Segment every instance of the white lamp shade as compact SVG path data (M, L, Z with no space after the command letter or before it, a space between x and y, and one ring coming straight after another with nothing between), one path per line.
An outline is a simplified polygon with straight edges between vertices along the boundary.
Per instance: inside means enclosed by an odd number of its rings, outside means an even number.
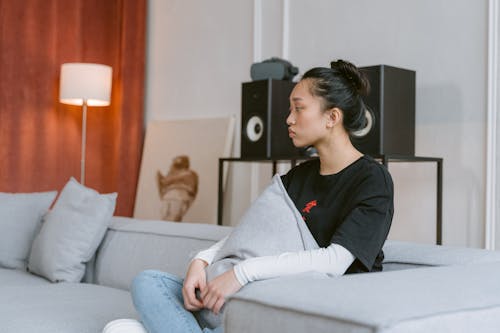
M61 65L60 90L60 102L65 104L78 105L83 105L83 101L86 100L88 106L106 106L110 104L110 100L112 81L112 68L106 65L89 63L66 63Z

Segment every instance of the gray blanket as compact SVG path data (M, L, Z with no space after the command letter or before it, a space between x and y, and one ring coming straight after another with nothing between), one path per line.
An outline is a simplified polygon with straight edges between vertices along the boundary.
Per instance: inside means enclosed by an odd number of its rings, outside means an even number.
M301 215L288 195L279 175L275 175L271 183L252 204L242 217L238 225L229 236L225 243L216 255L212 264L206 268L207 281L210 281L219 275L225 272L241 261L249 258L273 255L277 255L286 252L315 249L319 247L304 222ZM204 309L200 314L203 321L211 327L219 326L221 317L216 316Z

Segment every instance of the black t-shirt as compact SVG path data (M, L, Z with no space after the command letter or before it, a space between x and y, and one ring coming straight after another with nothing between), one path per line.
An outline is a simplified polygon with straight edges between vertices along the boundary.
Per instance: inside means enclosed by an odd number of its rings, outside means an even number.
M382 270L383 253L382 247L387 237L391 225L393 214L393 183L390 175L386 168L371 157L363 156L336 174L320 176L320 164L318 159L307 161L290 170L286 175L282 176L283 183L289 195L302 215L303 219L320 247L326 247L333 243L341 245L352 253L356 259L345 273L352 273Z

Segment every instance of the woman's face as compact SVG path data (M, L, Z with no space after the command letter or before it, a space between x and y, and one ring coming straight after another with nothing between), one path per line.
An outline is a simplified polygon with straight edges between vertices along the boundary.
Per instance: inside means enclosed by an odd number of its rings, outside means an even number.
M290 96L290 113L286 121L289 129L289 135L296 147L316 146L318 142L324 138L327 132L327 123L329 120L329 113L322 110L322 97L314 96L310 93L310 80L306 79L297 83Z

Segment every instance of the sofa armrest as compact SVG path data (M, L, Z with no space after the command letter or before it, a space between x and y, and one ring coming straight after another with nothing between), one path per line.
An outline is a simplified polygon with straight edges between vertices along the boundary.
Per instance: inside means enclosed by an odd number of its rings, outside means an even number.
M457 266L435 267L386 272L348 275L336 278L330 278L316 274L273 279L249 284L231 298L226 305L224 321L226 333L241 332L302 332L307 331L396 333L452 331L461 331L462 325L478 325L482 332L496 332L500 324L500 285L497 280L500 275L500 263L483 263Z
M387 240L383 248L385 256L383 266L385 271L395 270L405 268L413 268L431 266L438 266L461 265L467 264L493 262L500 261L500 251L494 251L481 249L452 246L447 246L428 244L422 244L411 242L395 241Z

